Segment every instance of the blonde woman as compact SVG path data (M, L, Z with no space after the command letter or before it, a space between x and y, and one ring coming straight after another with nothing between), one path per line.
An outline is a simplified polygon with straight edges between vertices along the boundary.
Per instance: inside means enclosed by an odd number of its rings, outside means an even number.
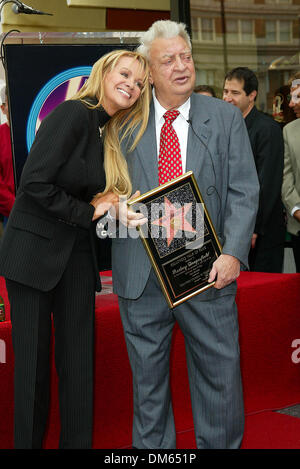
M117 50L101 58L94 64L90 77L74 98L61 104L43 120L23 170L17 197L7 225L0 251L0 275L5 276L11 307L12 333L15 358L15 448L41 448L48 414L49 390L49 358L52 312L55 331L55 359L59 382L59 396L61 420L60 448L90 448L92 444L93 389L93 338L95 290L101 289L96 257L95 223L111 206L117 203L119 195L130 195L131 187L126 164L120 151L119 132L129 134L140 125L133 147L137 144L147 124L150 95L148 81L148 67L145 59L137 53ZM107 151L103 152L102 129L105 125Z

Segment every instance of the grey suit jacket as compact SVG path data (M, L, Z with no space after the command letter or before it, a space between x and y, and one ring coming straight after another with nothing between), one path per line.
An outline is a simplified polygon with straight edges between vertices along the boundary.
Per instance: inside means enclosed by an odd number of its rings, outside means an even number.
M247 267L249 249L255 221L258 204L259 185L252 152L246 127L240 111L232 105L217 99L192 93L189 119L191 123L188 134L186 171L193 170L206 206L223 247L223 253L235 256ZM128 237L121 239L114 239L112 245L112 262L114 290L119 296L130 299L136 299L142 294L149 276L151 264L140 239ZM131 153L125 152L134 191L139 190L142 194L158 186L158 166L155 129L155 118L154 107L152 102L147 129L135 150ZM236 282L221 290L210 289L198 296L201 301L225 294L236 293Z
M282 190L282 199L287 211L287 231L296 235L300 230L300 223L291 215L291 211L296 205L300 207L300 139L299 135L300 131L300 118L289 123L283 128L284 146L284 168Z

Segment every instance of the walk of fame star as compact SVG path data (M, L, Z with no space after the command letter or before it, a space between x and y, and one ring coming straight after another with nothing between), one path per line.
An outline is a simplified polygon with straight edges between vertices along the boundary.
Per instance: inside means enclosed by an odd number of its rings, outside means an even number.
M192 226L186 219L186 216L190 209L193 203L188 203L181 206L179 208L173 205L167 197L164 197L165 211L165 215L151 222L154 225L161 226L166 229L166 235L168 248L179 230L183 231L192 232L197 232Z

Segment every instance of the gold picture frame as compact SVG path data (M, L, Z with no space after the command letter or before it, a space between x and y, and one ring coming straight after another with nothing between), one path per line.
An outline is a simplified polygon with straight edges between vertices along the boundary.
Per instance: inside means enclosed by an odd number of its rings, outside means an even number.
M157 276L170 309L213 286L215 282L208 283L209 273L213 263L221 253L222 248L193 173L189 171L181 176L133 199L128 202L128 206L134 211L141 211L149 221L138 228L140 236Z

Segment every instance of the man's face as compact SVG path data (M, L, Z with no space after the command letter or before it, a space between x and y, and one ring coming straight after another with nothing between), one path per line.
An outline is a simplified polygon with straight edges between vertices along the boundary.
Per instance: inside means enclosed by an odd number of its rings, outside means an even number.
M254 102L257 92L253 91L247 96L244 90L244 81L238 80L234 78L233 79L225 81L223 92L223 100L232 104L238 107L241 111L245 118L254 106Z
M154 85L156 96L162 106L168 109L178 107L188 99L194 89L195 81L195 71L194 64L189 46L181 36L168 39L162 38L158 38L153 41L150 51L150 83Z
M292 108L297 118L300 118L300 83L298 83L300 80L294 80L296 81L292 83L292 88L291 86L290 91L291 99L289 103L289 107Z

